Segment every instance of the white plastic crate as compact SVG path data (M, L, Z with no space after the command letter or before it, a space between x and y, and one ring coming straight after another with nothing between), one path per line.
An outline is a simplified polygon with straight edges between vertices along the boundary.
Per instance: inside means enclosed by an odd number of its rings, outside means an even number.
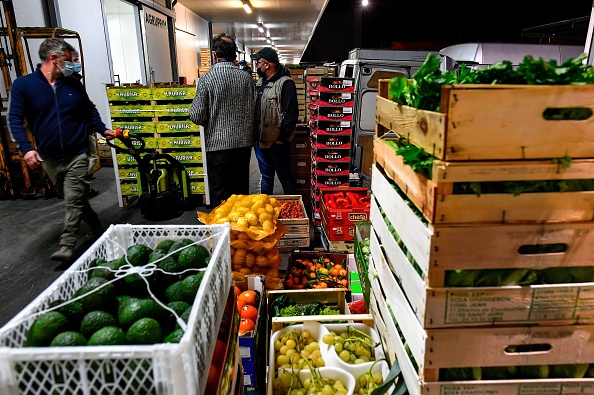
M157 226L149 225L113 225L62 275L0 330L0 395L11 395L74 394L79 395L131 394L138 395L196 395L204 392L216 337L231 284L229 224L219 225ZM39 313L47 309L52 301L59 299L67 299L86 282L87 276L86 270L94 259L101 258L108 261L123 256L127 248L134 244L144 244L154 249L162 239L190 238L209 250L211 258L196 296L185 334L179 343L169 343L150 345L89 346L75 347L23 347L28 330Z

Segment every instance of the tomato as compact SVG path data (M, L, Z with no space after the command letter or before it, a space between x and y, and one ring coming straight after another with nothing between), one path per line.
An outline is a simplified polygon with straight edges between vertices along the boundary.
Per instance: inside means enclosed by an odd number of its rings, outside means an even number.
M240 295L242 291L241 290L238 286L234 285L235 296L238 297L240 296L238 295Z
M237 301L237 309L240 314L242 309L245 305L246 305L244 300L238 298Z
M248 318L242 318L240 321L239 330L238 332L240 336L247 332L253 330L255 330L255 322Z
M251 305L245 305L240 311L240 318L246 318L250 319L254 322L258 321L257 320L258 314L258 309L255 307Z
M238 301L241 300L244 302L244 306L246 304L248 305L257 306L258 293L254 290L247 290L243 292L238 296Z

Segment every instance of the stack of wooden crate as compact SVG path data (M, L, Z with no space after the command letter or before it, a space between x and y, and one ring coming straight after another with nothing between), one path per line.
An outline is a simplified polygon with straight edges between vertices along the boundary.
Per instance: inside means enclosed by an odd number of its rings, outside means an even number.
M297 92L297 96L299 111L299 122L305 122L306 116L306 94L305 87L306 89L305 70L303 69L290 69L290 74L295 83Z
M594 236L594 191L588 190L523 193L455 193L462 185L555 182L586 182L594 177L594 123L591 117L594 86L457 85L442 88L441 113L397 105L388 98L388 80L380 80L376 111L377 123L371 186L372 194L369 273L371 308L376 324L388 342L390 361L398 360L410 394L541 394L588 393L593 386L594 340L594 276L582 282L569 282L569 273L592 273ZM559 283L504 286L450 286L457 271L470 271L476 274L495 273L496 269L539 273L554 269ZM390 130L436 157L430 178L414 172L386 141ZM559 114L568 109L588 109L590 116L579 119L563 119ZM580 364L580 375L571 368Z
M198 71L198 77L202 76L205 72L210 70L211 66L211 53L210 48L200 48L200 54L199 63L200 65Z
M207 198L207 180L204 165L205 152L202 143L202 129L190 120L188 112L197 89L192 85L179 85L171 83L162 83L149 86L136 85L130 86L107 86L107 95L109 103L113 129L120 128L137 134L144 140L146 152L155 151L169 154L184 165L190 179L191 194L200 195L203 201ZM115 154L117 167L115 170L119 197L121 206L127 205L142 193L138 171L138 164L132 153L120 152ZM113 143L125 150L127 148L117 138ZM140 152L141 157L146 153Z

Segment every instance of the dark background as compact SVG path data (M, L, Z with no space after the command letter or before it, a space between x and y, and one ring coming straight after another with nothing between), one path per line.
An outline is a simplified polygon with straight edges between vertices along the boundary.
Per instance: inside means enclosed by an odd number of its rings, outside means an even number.
M360 6L361 0L330 0L302 57L302 63L331 62L340 62L347 58L349 51L354 48L381 48L437 50L452 44L467 42L524 42L570 44L585 45L588 23L593 4L593 0L568 0L551 4L543 1L523 0L512 1L506 0L479 3L461 2L424 2L420 1L404 2L393 0L369 0L369 5L364 8ZM537 37L529 37L521 30L549 24L555 25L536 30Z

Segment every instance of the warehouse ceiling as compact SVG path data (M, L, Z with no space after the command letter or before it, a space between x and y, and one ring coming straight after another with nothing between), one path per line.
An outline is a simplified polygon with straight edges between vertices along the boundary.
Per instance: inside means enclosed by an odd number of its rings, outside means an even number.
M212 34L226 33L236 37L237 41L253 52L271 44L266 41L268 36L280 56L283 63L298 64L313 34L319 20L329 0L181 0L184 6L204 20L212 23ZM246 13L243 7L243 1L249 1L252 7L252 13ZM264 33L258 30L258 22L264 24Z

